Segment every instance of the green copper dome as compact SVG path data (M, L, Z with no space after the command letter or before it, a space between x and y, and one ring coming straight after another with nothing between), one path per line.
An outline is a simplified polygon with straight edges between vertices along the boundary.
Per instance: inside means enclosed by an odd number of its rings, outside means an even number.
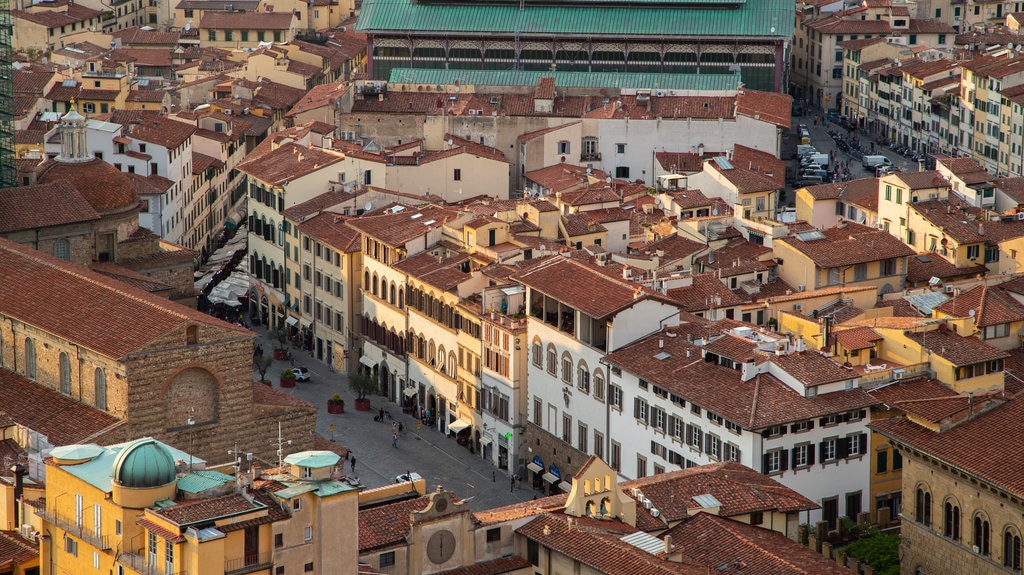
M169 450L162 444L151 438L142 438L129 443L123 447L114 460L113 469L113 478L116 483L124 487L133 488L150 488L164 486L174 481L176 477L175 463Z

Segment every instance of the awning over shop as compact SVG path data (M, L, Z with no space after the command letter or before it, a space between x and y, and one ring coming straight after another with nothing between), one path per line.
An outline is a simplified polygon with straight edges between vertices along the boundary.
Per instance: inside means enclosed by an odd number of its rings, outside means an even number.
M457 419L457 420L449 424L449 431L456 434L461 432L467 429L472 425L470 422L463 419Z
M664 181L673 181L681 179L685 179L686 176L679 174L665 174L657 177Z
M311 321L304 318L300 318L300 323L302 327L306 328L311 327L312 323Z
M408 398L414 397L417 393L417 390L413 387L408 387L403 390L403 392L404 396Z
M294 317L288 317L285 321L286 324L290 326L294 326L298 324L298 319Z
M566 493L570 492L572 488L572 484L569 482L564 481L558 484L559 489Z
M547 483L552 484L556 483L560 480L559 479L556 475L549 473L544 473L543 478Z
M536 463L532 462L531 462L526 465L528 470L537 473L541 472L544 468Z
M370 368L376 367L377 363L373 361L373 360L366 356L361 356L359 362L363 365Z
M492 442L491 438L485 436L481 438L481 444L482 446L486 446L492 444Z

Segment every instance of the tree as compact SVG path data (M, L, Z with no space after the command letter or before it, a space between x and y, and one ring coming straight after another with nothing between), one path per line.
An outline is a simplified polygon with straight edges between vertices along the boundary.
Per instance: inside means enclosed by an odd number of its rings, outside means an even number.
M282 350L286 349L287 339L287 333L284 328L280 328L268 334L274 341L274 348L278 350Z
M357 395L357 399L362 400L366 399L366 396L375 392L378 386L376 381L373 377L363 374L356 374L350 378L349 383L350 390Z
M260 355L255 358L253 363L255 368L259 373L261 382L266 382L266 374L273 362L273 358L269 356L264 356Z

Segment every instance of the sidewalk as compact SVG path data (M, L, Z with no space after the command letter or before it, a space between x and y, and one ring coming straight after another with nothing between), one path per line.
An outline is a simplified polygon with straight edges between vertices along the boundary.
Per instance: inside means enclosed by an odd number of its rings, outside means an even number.
M317 360L308 353L289 346L296 364L310 369L311 381L298 382L294 388L280 389L279 374L291 364L286 360L275 360L266 373L274 388L316 405L318 409L316 429L318 434L347 447L356 459L355 475L366 487L376 487L395 482L395 476L409 472L419 473L426 480L428 492L440 485L452 490L461 498L473 500L473 509L485 509L533 499L535 492L526 485L510 494L509 472L495 468L478 454L473 454L450 438L427 426L417 429L417 419L402 412L400 407L379 394L370 397L372 409L368 413L354 410L356 396L349 390L347 374L333 372L326 363ZM398 448L392 447L392 427L390 421L374 422L380 407L391 413L392 421L403 423L404 435L398 439ZM271 354L276 341L270 339L265 328L257 326L252 329L258 336L256 343L263 346L264 354ZM337 393L345 402L345 414L327 414L326 401ZM345 473L352 476L351 469L346 462ZM254 380L260 377L254 369Z

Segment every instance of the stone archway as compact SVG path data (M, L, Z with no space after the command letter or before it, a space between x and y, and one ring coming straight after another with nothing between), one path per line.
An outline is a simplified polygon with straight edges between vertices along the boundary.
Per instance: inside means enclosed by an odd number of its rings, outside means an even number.
M183 369L170 378L164 387L163 399L165 428L172 429L189 425L189 418L196 424L210 423L219 420L219 399L220 384L216 376L205 368L194 366Z

